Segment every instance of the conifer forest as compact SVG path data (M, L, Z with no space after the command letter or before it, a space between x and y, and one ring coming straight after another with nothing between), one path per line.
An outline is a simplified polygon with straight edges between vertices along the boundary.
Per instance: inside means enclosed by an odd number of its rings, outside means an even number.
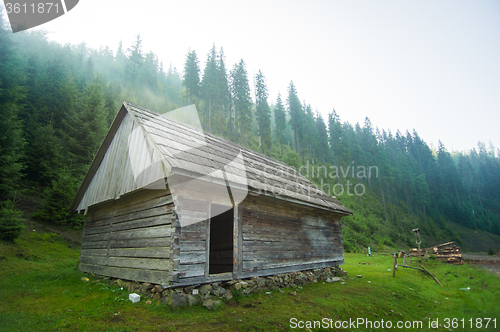
M488 142L479 142L467 151L448 151L444 141L434 148L420 137L417 128L410 132L393 132L380 128L367 117L363 123L348 123L332 107L326 118L310 105L315 101L303 100L291 77L288 86L284 86L275 100L270 99L265 72L258 71L254 77L249 75L243 53L238 63L227 63L222 45L215 45L209 50L188 50L181 68L163 64L152 51L144 52L140 35L131 45L114 45L93 49L84 45L63 45L49 41L42 32L24 32L13 34L6 28L7 22L0 15L0 198L0 237L14 239L22 228L18 203L23 196L34 195L41 197L33 217L42 222L81 227L82 217L69 211L69 206L109 127L124 100L132 102L159 113L164 113L188 105L195 104L205 131L281 161L293 167L323 190L340 201L355 214L342 219L345 251L357 251L368 246L391 247L412 245L414 239L411 230L418 227L428 245L451 241L462 241L455 225L500 235L500 151Z

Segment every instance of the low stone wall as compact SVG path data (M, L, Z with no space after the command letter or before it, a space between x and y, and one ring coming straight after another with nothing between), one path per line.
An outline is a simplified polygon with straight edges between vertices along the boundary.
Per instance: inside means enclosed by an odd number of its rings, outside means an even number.
M321 281L332 282L341 280L339 277L348 275L339 267L330 267L318 269L288 273L262 277L256 277L245 279L183 287L165 288L162 285L129 281L119 279L113 280L117 285L126 289L131 293L138 293L153 300L160 301L173 306L195 305L201 303L208 308L211 309L222 303L222 299L231 300L235 294L244 295L260 291L271 290L300 286Z

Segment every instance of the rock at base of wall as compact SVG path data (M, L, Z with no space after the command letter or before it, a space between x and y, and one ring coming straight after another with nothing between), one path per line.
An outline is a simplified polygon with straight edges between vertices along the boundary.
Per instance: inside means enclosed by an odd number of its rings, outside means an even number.
M234 297L234 293L246 295L263 290L270 291L279 289L281 293L283 288L292 288L320 281L331 283L341 281L348 274L339 267L328 267L304 271L285 273L269 276L254 277L241 280L233 280L222 282L215 282L208 284L196 285L172 288L163 288L169 285L157 285L149 283L143 283L118 279L115 280L116 284L121 287L128 288L129 292L141 293L146 297L175 307L188 305L192 306L201 303L206 307L212 310L221 304L221 299L230 300ZM290 294L297 295L293 290Z
M186 294L182 293L174 292L172 295L172 299L171 304L173 307L182 306L188 305L189 303L188 297Z

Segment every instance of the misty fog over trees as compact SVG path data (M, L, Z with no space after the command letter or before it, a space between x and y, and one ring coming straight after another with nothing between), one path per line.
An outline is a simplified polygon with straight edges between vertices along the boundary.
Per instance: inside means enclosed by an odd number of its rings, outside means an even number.
M15 202L25 193L43 193L43 202L34 216L40 220L77 226L81 223L81 218L68 211L69 205L123 100L131 101L161 114L189 104L196 104L204 130L291 165L354 212L353 216L342 219L345 249L350 250L375 244L381 246L412 242L411 229L420 226L421 232L435 240L459 240L459 236L447 221L500 235L500 151L482 142L468 152L449 152L442 141L434 150L418 134L418 128L410 132L392 132L378 128L367 117L363 123L348 123L332 108L326 118L311 106L314 101L303 101L291 78L288 86L283 87L277 99L270 101L265 72L259 71L253 78L247 71L244 56L235 64L226 63L223 48L218 45L209 50L189 50L181 69L162 63L155 53L143 51L140 35L131 46L119 44L116 53L107 46L96 50L84 45L62 45L47 40L43 33L11 33L1 20L0 42L0 223L4 229L15 226ZM371 166L371 177L366 170Z

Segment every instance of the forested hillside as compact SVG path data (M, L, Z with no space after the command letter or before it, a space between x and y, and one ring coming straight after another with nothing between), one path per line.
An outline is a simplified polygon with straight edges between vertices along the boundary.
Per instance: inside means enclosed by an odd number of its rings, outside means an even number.
M78 226L82 219L68 211L68 207L123 99L161 113L194 103L198 109L204 130L290 164L354 212L354 216L345 218L343 232L346 250L353 250L371 245L388 246L413 243L411 229L417 227L434 241L460 240L446 222L452 221L472 229L479 229L500 235L500 152L482 142L467 152L448 152L442 142L434 151L416 132L392 133L374 126L367 117L363 124L344 122L333 108L326 119L310 105L314 101L303 101L292 81L281 92L277 100L269 100L265 74L259 71L255 77L248 76L244 59L235 64L226 64L223 49L215 46L203 57L194 50L188 52L182 69L164 65L153 52L145 52L142 48L140 35L132 45L119 45L115 53L108 46L97 50L84 45L61 45L50 41L41 33L11 33L2 20L0 32L0 227L4 234L15 234L17 227L15 202L24 194L43 193L44 201L33 216L44 221Z

